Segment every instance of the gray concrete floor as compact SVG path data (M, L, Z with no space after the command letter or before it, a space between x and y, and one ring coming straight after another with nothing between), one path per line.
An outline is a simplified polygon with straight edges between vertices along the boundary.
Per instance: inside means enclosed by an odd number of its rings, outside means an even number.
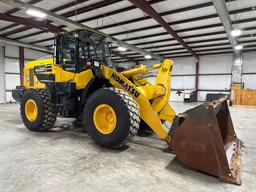
M59 118L54 129L46 133L36 133L28 131L23 125L19 115L19 106L15 104L0 105L0 191L3 192L11 191L16 192L30 192L39 191L48 192L105 191L168 191L238 191L256 191L256 108L232 107L231 111L236 131L239 138L243 141L245 146L242 150L242 159L243 163L242 172L242 185L238 186L221 182L217 178L189 169L181 164L175 157L175 155L163 152L166 147L165 143L155 138L146 138L136 137L129 145L127 149L119 151L108 150L97 147L86 133L82 132L81 129L72 127L70 120ZM181 112L188 108L192 108L195 104L172 103L177 112Z

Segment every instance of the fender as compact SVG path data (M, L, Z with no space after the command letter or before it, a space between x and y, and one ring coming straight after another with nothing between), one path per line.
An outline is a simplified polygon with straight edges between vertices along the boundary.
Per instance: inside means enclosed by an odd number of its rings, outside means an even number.
M89 94L89 90L93 88L92 87L96 86L94 85L95 83L95 78L96 77L92 78L84 89L82 95L82 103L85 104L86 100L87 99Z
M82 104L85 104L87 99L91 93L92 94L95 91L105 86L110 87L111 85L108 80L103 77L100 77L96 76L92 78L88 83L84 89L82 95Z

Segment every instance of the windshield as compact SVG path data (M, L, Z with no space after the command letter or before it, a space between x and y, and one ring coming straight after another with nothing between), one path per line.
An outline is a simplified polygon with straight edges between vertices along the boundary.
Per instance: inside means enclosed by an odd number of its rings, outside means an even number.
M111 67L112 66L111 55L109 47L109 43L107 42L105 37L100 36L96 34L85 31L81 31L80 33L79 31L79 56L80 60L92 59L100 61L103 64L105 64Z

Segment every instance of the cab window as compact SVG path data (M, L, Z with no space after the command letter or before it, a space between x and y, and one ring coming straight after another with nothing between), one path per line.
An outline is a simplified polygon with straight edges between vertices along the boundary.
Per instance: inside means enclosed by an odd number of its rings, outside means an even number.
M77 55L77 40L72 34L68 34L66 35L62 35L56 40L60 41L56 44L59 46L57 50L58 50L57 55L57 60L60 65L61 63L62 68L67 71L75 72L76 71Z

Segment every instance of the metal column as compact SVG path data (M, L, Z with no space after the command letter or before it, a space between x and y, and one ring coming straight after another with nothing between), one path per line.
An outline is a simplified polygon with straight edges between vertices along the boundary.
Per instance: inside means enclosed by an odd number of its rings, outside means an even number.
M23 71L24 65L24 47L19 47L19 61L20 75L20 85L22 86L23 85L24 75Z

